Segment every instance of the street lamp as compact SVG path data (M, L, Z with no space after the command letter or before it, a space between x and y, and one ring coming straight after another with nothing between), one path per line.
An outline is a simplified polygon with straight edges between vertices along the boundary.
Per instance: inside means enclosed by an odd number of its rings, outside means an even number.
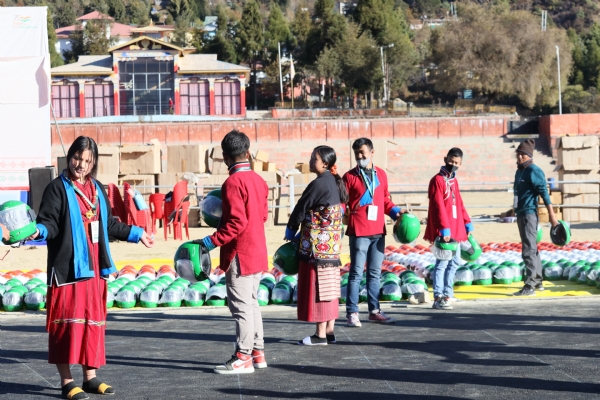
M555 46L556 48L557 61L558 77L558 90L559 110L559 114L562 114L562 108L561 89L561 84L560 65L559 46Z
M384 92L383 97L383 101L386 101L387 99L386 77L386 76L384 64L384 58L383 49L386 48L390 48L394 47L394 43L388 44L390 45L380 47L381 59L382 68L383 80L383 90Z

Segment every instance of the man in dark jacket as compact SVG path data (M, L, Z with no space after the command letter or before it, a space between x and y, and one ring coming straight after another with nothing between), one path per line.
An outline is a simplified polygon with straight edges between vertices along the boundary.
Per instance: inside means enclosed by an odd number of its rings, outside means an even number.
M548 211L552 226L558 225L548 193L546 179L543 171L533 163L533 154L535 147L535 142L532 138L520 144L516 150L517 168L514 185L514 207L517 218L517 223L522 243L522 255L527 271L527 276L523 288L513 295L518 296L535 296L535 290L543 291L542 278L542 268L541 259L537 248L538 212L538 196L541 196Z

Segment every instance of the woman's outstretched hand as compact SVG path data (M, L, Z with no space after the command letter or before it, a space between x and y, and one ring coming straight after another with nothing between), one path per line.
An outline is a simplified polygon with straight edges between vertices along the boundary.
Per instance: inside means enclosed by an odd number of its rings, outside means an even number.
M140 240L147 248L152 248L154 244L154 240L145 230Z

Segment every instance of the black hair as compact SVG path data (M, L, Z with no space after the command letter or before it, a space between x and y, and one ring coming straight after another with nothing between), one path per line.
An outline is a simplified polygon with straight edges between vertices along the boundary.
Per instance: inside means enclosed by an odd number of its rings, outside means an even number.
M331 170L331 169L335 164L337 160L337 157L334 149L328 146L322 145L314 148L314 152L318 153L323 163L327 164L327 170ZM335 178L339 193L341 203L345 204L348 202L349 198L348 192L345 184L339 174L335 173L336 174L332 174Z
M367 138L360 138L356 140L355 140L352 145L352 149L355 151L360 149L360 148L365 145L370 149L368 150L373 150L373 144L371 140Z
M459 148L454 147L449 150L446 157L448 160L454 157L463 158L463 153L461 149Z
M92 154L92 160L93 166L89 174L91 177L96 178L97 171L98 167L98 148L96 142L92 138L84 136L78 136L75 140L70 147L67 153L66 160L68 165L70 164L70 160L77 154L81 154L88 149Z
M227 133L221 142L221 147L224 155L236 160L241 156L245 156L248 151L250 147L250 141L247 135L237 130L233 130Z

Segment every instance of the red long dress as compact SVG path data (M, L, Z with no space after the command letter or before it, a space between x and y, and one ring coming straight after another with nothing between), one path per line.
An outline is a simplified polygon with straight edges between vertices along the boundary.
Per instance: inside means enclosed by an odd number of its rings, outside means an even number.
M105 338L107 287L106 281L100 277L98 244L93 244L88 234L87 239L95 274L93 278L59 286L53 281L47 292L47 330L49 334L49 352L48 361L52 364L80 364L92 368L98 368L106 364L105 349ZM88 209L87 204L80 196L76 195L84 224L88 221L99 220L99 206L96 216L89 220L85 215ZM75 185L92 201L92 183L90 179L84 184L75 181Z

